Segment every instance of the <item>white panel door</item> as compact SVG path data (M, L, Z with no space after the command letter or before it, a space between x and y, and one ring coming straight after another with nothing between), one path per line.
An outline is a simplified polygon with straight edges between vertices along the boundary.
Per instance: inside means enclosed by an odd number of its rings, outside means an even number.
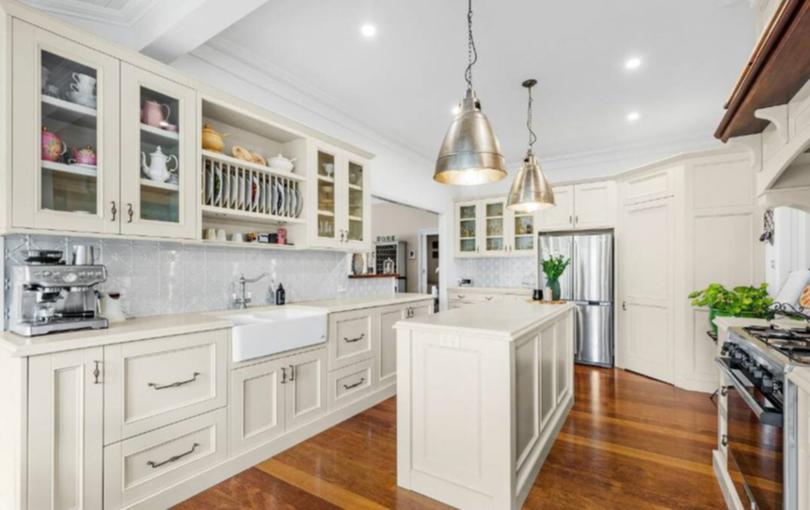
M573 229L574 225L574 185L554 187L555 206L550 208L541 210L537 214L538 220L538 232L569 230Z
M15 19L13 33L14 37L13 68L11 74L14 98L11 115L14 136L12 153L13 187L12 226L30 228L102 233L118 233L120 224L119 181L119 110L120 98L118 61L102 53Z
M103 437L103 351L101 347L33 357L29 360L28 481L28 509L102 509Z
M670 198L626 207L623 215L620 257L622 284L621 338L624 354L625 368L670 383L674 380L673 369L672 296L673 208Z
M252 448L265 443L282 434L285 426L284 408L285 388L281 380L286 380L287 360L281 359L237 369L231 371L229 444L232 453Z
M578 229L586 229L609 228L615 226L615 215L617 202L615 181L598 182L574 185L575 198L574 226Z
M284 359L287 368L286 379L282 375L282 382L285 386L285 430L290 431L321 416L325 413L327 405L326 392L327 385L326 376L326 369L327 351L325 347L317 350L303 353Z

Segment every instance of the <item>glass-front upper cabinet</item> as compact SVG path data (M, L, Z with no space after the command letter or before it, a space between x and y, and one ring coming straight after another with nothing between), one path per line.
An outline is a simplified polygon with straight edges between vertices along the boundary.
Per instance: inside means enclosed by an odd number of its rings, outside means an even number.
M479 252L478 239L479 222L478 213L479 202L456 203L456 236L457 242L456 251L456 255L460 257L467 256L473 256Z
M315 189L316 195L315 199L317 220L316 235L317 239L329 243L338 242L340 228L338 224L336 202L336 188L337 152L318 147L316 151L316 184Z
M121 70L122 83L121 130L122 141L121 154L122 161L121 170L121 233L130 234L194 239L197 234L195 209L196 201L194 177L196 167L195 132L196 95L194 91L177 83L123 62Z
M370 227L368 219L370 206L369 199L368 173L366 169L367 163L350 157L347 162L347 178L344 184L346 191L346 203L347 211L344 236L346 242L352 247L361 247L361 245L370 244Z
M536 242L535 239L535 212L525 213L516 213L510 213L511 221L511 231L510 229L511 240L509 244L509 250L510 254L527 254L534 251Z
M504 253L506 248L506 231L505 202L502 200L493 200L491 201L483 201L485 240L483 252L492 255Z
M12 154L14 203L12 213L12 224L16 227L69 230L88 232L118 232L119 144L119 64L117 60L79 44L15 19L13 29L12 83L14 94L12 117L14 140Z

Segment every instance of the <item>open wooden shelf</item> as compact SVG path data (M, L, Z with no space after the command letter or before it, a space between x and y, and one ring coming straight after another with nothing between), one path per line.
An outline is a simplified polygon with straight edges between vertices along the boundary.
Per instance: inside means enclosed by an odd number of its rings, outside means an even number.
M145 187L159 189L168 191L179 192L179 184L164 182L160 182L145 178L140 178L141 185Z
M275 170L271 167L246 161L220 153L206 150L202 150L202 155L211 160L242 168L263 172L269 174L285 179L297 181L305 181L306 177L290 172L286 172Z
M71 165L50 161L42 160L41 163L42 168L53 171L67 173L80 176L96 178L98 174L97 168L92 168L75 165Z
M242 211L214 206L206 205L201 206L202 213L212 215L235 219L242 219L257 223L275 223L302 224L306 223L306 219L271 215L246 211Z

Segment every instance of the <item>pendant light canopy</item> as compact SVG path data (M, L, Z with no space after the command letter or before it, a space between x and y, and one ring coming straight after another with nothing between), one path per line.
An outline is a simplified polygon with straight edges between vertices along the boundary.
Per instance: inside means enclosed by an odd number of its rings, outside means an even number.
M434 180L440 183L456 185L478 185L500 180L507 175L505 160L501 152L500 145L488 120L481 110L481 106L472 86L472 67L478 59L472 29L472 0L468 0L468 64L465 74L467 85L466 95L460 106L460 111L451 124L442 143L435 167Z
M529 148L523 162L512 184L507 201L507 208L517 212L530 212L555 206L553 191L533 153L533 146L536 141L537 137L532 128L532 87L536 85L537 81L533 79L525 80L522 85L528 89L528 113L527 126L529 133Z

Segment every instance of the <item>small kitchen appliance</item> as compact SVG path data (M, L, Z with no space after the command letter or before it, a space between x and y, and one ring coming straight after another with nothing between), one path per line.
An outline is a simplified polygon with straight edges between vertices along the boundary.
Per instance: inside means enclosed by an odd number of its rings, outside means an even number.
M25 263L14 267L11 273L12 286L9 328L12 332L28 337L57 332L63 332L84 329L100 329L108 327L108 321L99 314L99 296L94 287L107 279L107 271L104 265L66 265L58 261L61 257L61 252L39 252L34 250L26 253Z
M771 325L730 328L728 337L716 362L728 384L720 390L726 401L724 409L727 426L723 441L728 447L728 469L734 483L735 490L745 508L755 508L761 510L797 509L798 479L798 390L785 376L797 366L810 367L810 325L796 328L784 328Z

